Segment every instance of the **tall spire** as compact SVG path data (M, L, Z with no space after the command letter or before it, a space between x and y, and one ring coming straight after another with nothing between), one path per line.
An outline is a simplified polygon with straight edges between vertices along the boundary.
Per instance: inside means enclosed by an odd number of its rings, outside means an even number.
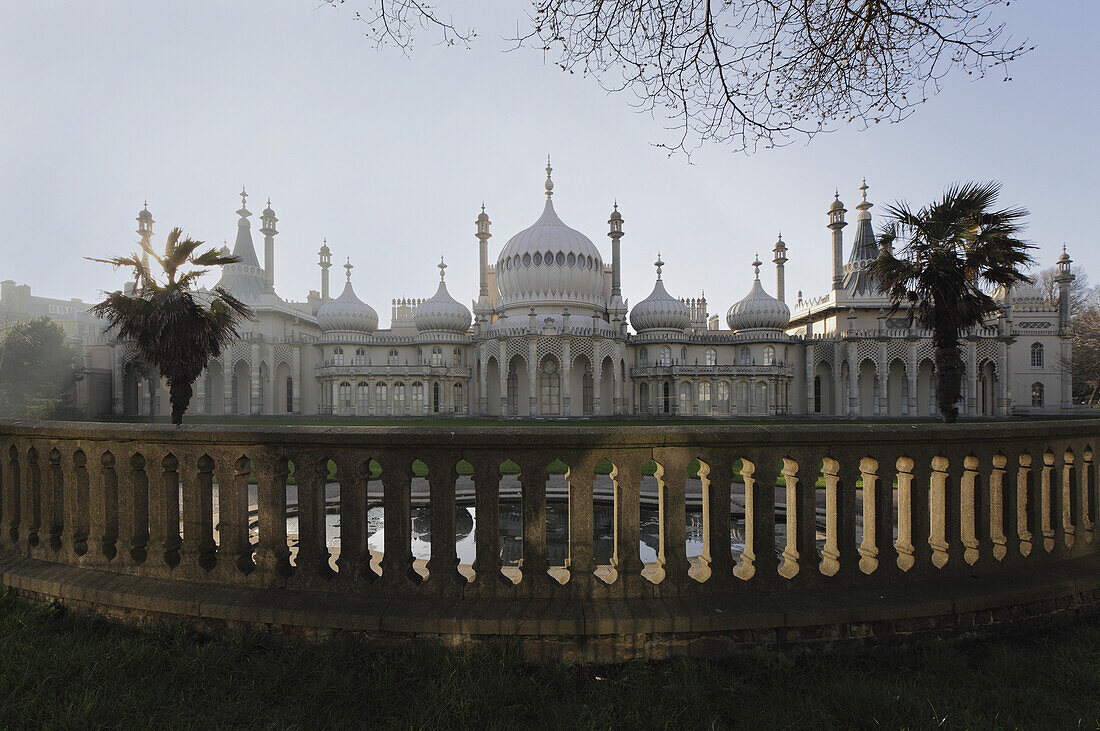
M755 277L756 280L759 280L759 274L762 263L759 258L758 254L756 254L752 266L754 267Z
M654 263L655 268L656 266L657 278L660 281L662 277L662 269L665 264L661 259L661 255L659 252L657 259Z
M440 262L437 266L440 270L440 274L441 282L445 281L445 270L447 266L444 261L444 257L441 255Z
M860 188L862 195L862 200L856 207L860 212L857 218L857 221L869 220L870 218L869 209L874 205L867 200L867 192L869 188L864 177Z
M544 185L546 193L547 199L550 200L553 194L554 183L551 176L552 172L552 168L550 160L550 155L548 154L546 171L547 177Z
M350 282L351 272L354 267L355 266L350 264L350 257L347 257L345 266L343 265L346 270L346 278L348 282Z
M244 222L247 223L247 219L251 214L251 212L247 210L247 199L248 195L245 190L245 186L242 186L242 190L240 194L242 201L241 207L237 212Z

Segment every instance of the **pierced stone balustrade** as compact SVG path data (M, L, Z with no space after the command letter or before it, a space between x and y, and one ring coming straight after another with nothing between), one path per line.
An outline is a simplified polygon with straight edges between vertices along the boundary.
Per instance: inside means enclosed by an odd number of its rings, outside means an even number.
M1093 447L1100 437L1100 420L966 425L833 424L745 426L272 427L130 425L0 422L0 578L18 591L122 615L171 615L209 623L262 625L312 632L354 631L376 636L434 636L453 645L496 636L517 637L531 656L551 654L594 660L687 653L723 654L748 645L894 638L922 631L967 634L999 623L1089 611L1100 598L1100 558L1094 529L1100 498ZM502 553L502 495L507 481L520 503L514 529L521 559L511 566ZM456 492L473 514L472 555L459 556ZM601 554L595 506L609 502L610 555ZM413 528L417 495L431 527L427 556ZM547 485L564 464L565 512L548 509L560 498ZM646 533L655 519L653 561L643 562Z

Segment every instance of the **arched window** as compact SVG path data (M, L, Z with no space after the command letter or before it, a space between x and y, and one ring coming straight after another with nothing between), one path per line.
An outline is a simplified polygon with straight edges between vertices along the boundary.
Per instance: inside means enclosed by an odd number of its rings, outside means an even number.
M739 350L739 361L740 365L752 365L752 359L750 350L748 346L742 346Z
M293 391L293 378L288 376L286 379L286 413L293 413L293 400L294 396Z
M399 365L399 354L398 350L394 349L389 349L387 357L387 365Z
M775 348L770 345L766 345L763 351L763 361L764 365L775 365Z
M375 414L382 414L386 413L387 392L387 385L383 382L379 382L375 384Z
M686 347L682 347L681 349L680 360L681 363L686 363L687 359L687 352Z
M643 381L639 385L639 413L646 414L650 413L649 394L649 387L648 383Z
M415 415L422 415L424 411L424 393L423 384L417 381L412 383L411 388L411 413Z
M357 414L362 415L368 414L369 410L369 384L365 382L359 382L357 386Z
M442 347L436 346L432 348L431 354L430 365L434 367L443 365L443 352Z
M594 411L594 388L593 375L591 367L586 365L582 378L582 411L583 415L592 415Z
M639 351L638 356L638 361L639 367L648 367L648 351L646 347L642 347Z
M406 391L404 382L398 382L394 384L393 391L393 410L396 415L403 415L406 413L405 408Z
M699 412L703 415L711 415L712 411L711 394L711 384L708 382L703 382L698 385L698 390Z
M708 348L705 352L705 365L709 366L713 366L717 365L717 353L716 349L712 348Z
M1032 344L1030 351L1030 358L1031 366L1037 368L1042 368L1044 365L1044 349L1041 343L1035 342L1037 343Z
M432 405L434 414L442 411L441 395L440 386L438 382L433 383L433 400Z
M1031 387L1031 405L1034 407L1044 407L1044 384L1040 382L1034 382Z
M465 412L465 400L463 384L459 383L455 383L453 391L454 399L454 408L455 412L460 414Z
M342 366L344 363L344 353L342 348L336 347L333 351L333 364L337 366Z
M718 412L726 414L730 413L730 391L728 383L723 381L718 383L717 391Z
M514 363L510 364L507 376L507 405L509 415L518 415L519 402L518 387L518 376Z
M684 416L690 416L692 413L692 406L691 385L685 382L681 382L679 390L679 415Z
M353 405L351 393L351 384L347 381L340 383L338 390L338 413L345 415L351 414Z
M540 415L560 415L560 376L556 361L548 358L543 364L541 371L539 387L540 391Z
M366 365L366 353L364 349L360 348L355 351L354 361L354 365L359 366Z
M668 346L662 346L660 352L658 364L660 366L671 366L671 348Z
M456 368L462 367L463 359L462 350L457 347L453 349L452 366Z
M822 413L822 384L820 375L815 375L813 382L814 404L814 413Z
M761 381L756 383L754 398L754 403L757 413L768 413L769 406L768 403L768 389L767 384Z

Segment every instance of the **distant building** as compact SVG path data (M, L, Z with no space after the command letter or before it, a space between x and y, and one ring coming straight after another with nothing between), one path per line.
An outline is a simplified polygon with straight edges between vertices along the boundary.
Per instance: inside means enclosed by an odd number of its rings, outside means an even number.
M588 237L562 223L552 201L554 186L548 164L543 212L534 224L511 237L489 265L490 220L483 207L475 222L480 274L478 299L468 308L449 295L442 260L438 288L432 297L392 299L390 328L378 329L378 313L354 293L350 258L341 294L330 297L331 250L325 241L319 250L320 288L299 302L285 300L274 291L276 216L269 203L260 216L265 262L257 258L244 191L233 251L241 262L224 267L220 285L247 303L255 313L235 342L198 379L190 411L197 414L311 414L383 417L439 415L556 418L595 416L703 416L721 418L803 415L881 417L930 416L936 413L932 339L894 314L867 269L877 253L865 183L847 263L843 238L846 210L837 195L828 211L833 257L832 287L823 296L807 299L799 292L792 312L786 303L784 273L788 249L781 236L774 246L776 297L764 290L758 259L748 295L728 308L725 331L703 297L682 300L665 291L660 256L653 291L629 310L621 289L621 243L624 220L615 205L607 223L612 255L609 263ZM1052 307L1032 285L994 294L1001 307L986 323L963 337L964 379L961 416L1055 413L1070 408L1069 296ZM115 414L170 413L166 385L149 379L132 344L103 338L101 325L87 315L84 303L31 298L28 289L4 282L3 304L15 310L55 304L73 309L56 315L84 348L86 366L111 373L108 394L86 393L88 409L95 415L109 402ZM1066 294L1073 275L1065 252L1058 261L1060 287ZM138 235L151 238L153 219L146 207L138 216Z

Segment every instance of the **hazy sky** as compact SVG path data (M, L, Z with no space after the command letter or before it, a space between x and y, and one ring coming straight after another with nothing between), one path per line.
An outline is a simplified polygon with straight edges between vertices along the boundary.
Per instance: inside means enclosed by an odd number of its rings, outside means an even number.
M532 223L542 211L545 155L553 154L556 209L564 221L589 236L610 260L606 220L615 197L625 218L623 293L633 304L651 292L655 254L663 253L668 290L682 298L706 292L712 313L722 314L749 290L754 252L766 260L780 228L789 247L788 302L800 288L808 297L824 293L830 284L830 242L825 213L836 187L852 211L865 175L875 203L932 200L951 181L995 178L1004 182L1003 203L1031 209L1028 233L1043 267L1052 265L1061 245L1100 283L1100 248L1095 244L1100 93L1096 80L1100 2L1014 3L1004 17L1016 37L1027 37L1038 48L1011 68L1013 81L956 77L909 120L864 131L850 127L810 142L746 155L713 144L696 151L689 163L652 145L670 139L665 120L634 112L627 96L606 94L591 80L563 73L536 51L503 52L527 4L519 2L454 3L457 22L475 25L480 35L471 50L439 47L425 34L410 57L373 48L348 8L333 10L309 0L190 0L186 2L8 2L0 30L0 278L30 284L37 295L91 299L120 286L122 275L81 258L133 251L135 215L146 199L155 217L157 244L173 225L209 242L234 241L241 184L248 186L258 255L263 256L258 217L269 195L278 216L276 290L295 301L319 286L317 250L326 236L336 261L351 257L357 291L388 323L391 298L433 294L440 254L447 258L449 291L466 304L477 295L477 250L473 222L483 199L492 220L491 261L510 236ZM767 289L774 291L774 270L767 264Z

